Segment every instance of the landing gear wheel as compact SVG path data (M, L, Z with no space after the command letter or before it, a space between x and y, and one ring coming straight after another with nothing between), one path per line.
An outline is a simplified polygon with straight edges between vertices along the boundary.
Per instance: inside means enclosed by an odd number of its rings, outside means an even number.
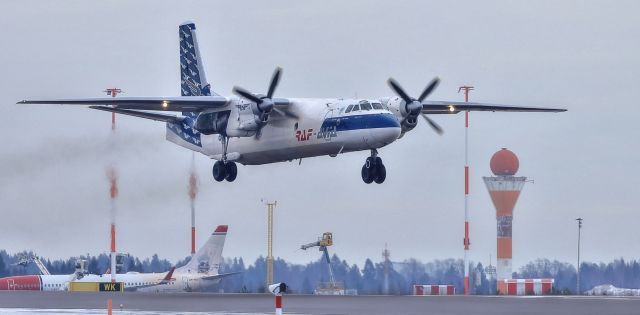
M225 164L226 172L226 179L228 182L232 182L236 179L237 175L237 167L235 162L228 162Z
M368 157L365 162L365 163L362 168L361 173L362 178L364 182L368 184L372 183L375 178L375 171L374 162L373 164L374 159L372 157Z
M386 178L386 169L384 165L380 159L379 164L376 164L375 169L376 167L376 178L373 180L378 184L380 184L384 182ZM379 159L381 158L376 158Z
M224 163L220 161L216 161L213 166L212 174L214 179L219 182L224 180L227 175L226 172L226 168Z

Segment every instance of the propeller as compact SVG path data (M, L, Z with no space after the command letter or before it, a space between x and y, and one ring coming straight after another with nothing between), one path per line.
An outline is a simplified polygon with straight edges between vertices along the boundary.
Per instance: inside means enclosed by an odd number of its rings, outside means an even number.
M436 76L425 88L420 95L418 99L413 98L408 95L400 85L399 83L392 78L389 78L387 82L392 90L401 98L405 101L405 111L407 114L407 116L416 116L421 115L434 131L440 135L443 133L443 129L436 123L427 116L421 113L423 107L422 103L435 89L438 85L440 80Z
M260 111L264 113L270 113L273 108L275 104L272 99L272 97L279 82L282 70L279 66L274 72L269 85L268 91L266 96L262 95L257 95L252 93L247 90L237 86L233 87L233 92L244 98L256 103Z

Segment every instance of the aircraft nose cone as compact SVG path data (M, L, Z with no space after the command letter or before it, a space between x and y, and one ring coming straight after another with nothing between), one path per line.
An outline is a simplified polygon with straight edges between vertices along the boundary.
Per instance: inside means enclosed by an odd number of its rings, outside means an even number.
M370 131L372 139L372 145L377 148L387 145L398 139L401 133L401 127L399 122L397 118L392 114L387 113L385 114L380 114L376 115L375 119L375 123L370 126L371 127Z

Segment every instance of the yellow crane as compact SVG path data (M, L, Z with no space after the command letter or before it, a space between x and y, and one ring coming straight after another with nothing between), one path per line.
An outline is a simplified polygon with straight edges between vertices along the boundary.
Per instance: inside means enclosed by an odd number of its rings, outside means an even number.
M331 232L325 232L322 236L318 241L306 244L301 246L301 250L306 250L313 247L319 247L319 251L322 251L325 259L328 265L330 279L331 289L336 291L338 288L335 281L332 268L330 259L327 247L333 245L332 234Z

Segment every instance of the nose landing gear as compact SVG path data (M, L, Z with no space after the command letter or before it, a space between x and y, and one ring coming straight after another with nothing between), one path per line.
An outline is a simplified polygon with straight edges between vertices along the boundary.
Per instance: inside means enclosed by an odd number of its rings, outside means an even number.
M386 178L386 169L383 163L381 158L377 156L377 152L375 149L371 151L371 156L366 159L365 163L362 168L361 173L362 178L365 183L369 184L375 181L378 185L384 182Z

